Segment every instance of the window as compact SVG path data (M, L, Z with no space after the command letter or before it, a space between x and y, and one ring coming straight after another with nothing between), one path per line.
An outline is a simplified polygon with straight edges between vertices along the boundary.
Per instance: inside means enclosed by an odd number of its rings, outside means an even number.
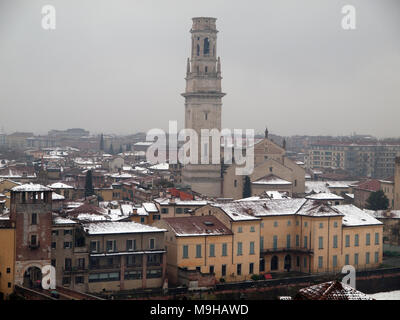
M287 222L287 226L291 226L291 221L289 219Z
M307 227L308 226L308 222L304 222L304 227Z
M116 240L107 240L106 243L107 252L112 252L116 251Z
M11 268L7 268L6 271L7 274L11 273Z
M335 235L333 237L333 248L338 248L338 237L339 236Z
M355 253L354 256L354 264L357 265L358 265L358 253Z
M140 223L142 223L143 224L145 220L144 217L141 217L140 219Z
M65 285L69 285L71 282L71 278L69 277L63 277L62 284Z
M336 220L334 223L334 228L337 228L338 226L338 222Z
M52 249L56 249L56 242L52 242L51 245L51 247Z
M214 266L212 265L210 265L209 269L209 273L212 274L214 273Z
M125 272L124 276L125 280L129 280L140 279L142 278L142 271L138 270L136 271L131 271Z
M288 249L291 247L291 237L289 233L287 236L286 243L286 245Z
M210 46L209 39L207 38L205 38L204 41L203 51L204 55L208 55L210 50Z
M375 233L375 245L379 245L379 233Z
M237 275L241 275L242 268L241 267L242 265L241 264L237 264Z
M52 230L52 235L58 236L59 233L58 230Z
M334 268L337 267L337 255L334 255L332 261L333 259L333 266Z
M127 240L126 243L126 250L128 251L132 251L136 250L136 240Z
M255 254L255 248L254 250L255 246L255 244L252 240L252 242L250 242L250 253L248 254L253 255Z
M99 250L99 248L98 241L91 241L90 244L90 251L93 252L98 252Z
M155 240L156 239L152 238L150 239L149 240L149 248L151 249L155 249Z
M370 262L370 254L368 251L366 254L366 264L369 264Z
M253 226L250 227L250 232L255 232L255 227Z
M260 238L260 250L261 252L264 248L264 238L262 235Z
M378 263L379 261L379 252L375 252L374 257L375 255L374 259L375 257L375 263Z
M299 222L300 221L296 220L296 226L299 226Z
M211 257L215 257L215 244L210 244L210 246L209 251L210 249L209 256Z
M227 256L227 243L223 243L222 246L222 256Z
M168 208L162 208L161 211L161 213L166 214L168 213Z
M278 227L278 222L276 221L274 221L274 227Z
M275 234L273 237L273 249L275 249L276 251L278 244L277 246L278 240L278 238Z
M196 246L196 258L201 258L201 245L199 244L197 245Z
M345 265L349 265L349 256L347 253L345 256Z
M153 217L153 221L158 220L160 220L160 215L154 214L153 213L152 219Z
M37 215L36 213L32 213L31 218L31 223L32 225L36 225L37 223Z
M31 244L32 246L36 246L37 244L37 236L35 235L31 235Z
M188 257L188 245L183 245L183 259L187 259Z
M75 279L75 283L78 284L83 284L84 282L84 277L82 276L76 276Z
M350 235L346 235L345 238L345 245L346 247L350 247Z
M370 233L367 233L366 236L366 245L369 246L370 244Z
M235 178L234 182L234 186L236 189L237 185L237 180Z
M237 245L237 255L240 256L242 255L242 242L238 242Z
M305 269L307 266L307 257L304 257L303 261L303 265Z
M72 266L72 260L69 258L65 258L64 264L65 270L70 270Z
M323 266L323 258L324 257L320 256L318 258L318 268L322 268Z
M262 221L260 224L261 229L262 228L264 228L264 223Z
M221 270L221 272L222 276L226 276L226 266L227 265L223 264Z
M321 235L318 239L319 243L319 249L323 249L323 238Z
M72 235L72 229L67 229L69 230L64 230L64 235Z
M64 249L71 249L72 247L72 242L64 242Z
M254 263L250 263L249 266L249 274L253 274L254 272Z
M242 232L242 227L240 227L242 226L238 227L238 233L242 233L243 231Z
M300 243L299 245L299 235L296 235L296 247L299 247Z
M182 209L183 208L176 208L176 213L180 214L181 213L183 212Z
M354 246L357 246L355 247L359 246L359 235L357 234L355 235Z
M308 244L307 241L308 243L307 239L308 240L307 236L304 236L304 248L308 248Z
M321 223L323 222L319 223L319 228L322 229L323 227L323 223Z

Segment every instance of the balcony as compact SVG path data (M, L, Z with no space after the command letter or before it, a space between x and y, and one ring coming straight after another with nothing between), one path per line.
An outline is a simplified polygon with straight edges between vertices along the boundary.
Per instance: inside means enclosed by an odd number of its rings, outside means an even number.
M260 250L261 254L265 254L282 253L294 253L313 254L314 252L314 250L312 249L300 247L282 247L278 248L265 248Z
M64 273L80 273L87 272L88 270L88 268L84 266L73 266L69 267L63 267L63 269L62 269Z
M120 264L111 264L107 265L90 265L90 270L105 270L120 269Z

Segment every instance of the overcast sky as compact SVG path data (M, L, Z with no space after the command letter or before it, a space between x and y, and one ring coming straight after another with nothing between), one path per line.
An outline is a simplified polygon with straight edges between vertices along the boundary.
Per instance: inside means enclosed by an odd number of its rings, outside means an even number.
M400 136L400 1L396 0L259 0L238 1L222 0L0 0L0 124L8 134L17 130L44 133L51 129L82 127L96 133L128 134L153 128L168 128L168 120L177 120L183 128L184 98L180 95L185 87L186 60L190 53L191 17L208 16L217 18L218 40L218 54L221 58L223 91L228 94L223 98L222 125L228 128L253 128L262 133L267 124L270 132L281 135L308 134L346 135L354 132L375 135L379 137ZM51 3L56 9L56 30L46 31L41 26L41 7ZM343 30L341 7L347 4L354 5L357 11L356 30Z

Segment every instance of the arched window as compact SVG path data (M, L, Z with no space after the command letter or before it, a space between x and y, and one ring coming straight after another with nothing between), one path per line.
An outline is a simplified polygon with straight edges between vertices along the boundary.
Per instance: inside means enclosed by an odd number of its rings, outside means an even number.
M204 55L208 55L210 50L210 46L208 38L205 38L204 41L204 45L203 49Z

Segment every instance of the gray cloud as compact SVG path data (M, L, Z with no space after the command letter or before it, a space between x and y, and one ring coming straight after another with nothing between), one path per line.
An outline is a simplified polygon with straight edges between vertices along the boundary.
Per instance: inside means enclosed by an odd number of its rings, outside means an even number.
M0 122L8 132L20 130L42 133L54 128L84 127L93 132L128 133L147 130L154 127L167 128L169 119L176 119L183 126L184 99L179 94L184 91L186 59L190 54L190 36L191 18L197 16L215 16L219 30L218 51L222 61L223 89L227 94L223 101L223 127L252 128L262 131L267 124L271 132L284 135L299 134L348 134L354 131L382 136L400 136L398 124L400 100L400 3L396 0L375 0L329 1L311 0L295 1L285 0L236 2L225 0L142 0L138 1L118 0L111 1L101 0L1 0L0 5ZM57 9L57 30L45 32L41 27L41 6L52 3ZM357 30L345 31L341 29L341 6L351 4L357 8Z

